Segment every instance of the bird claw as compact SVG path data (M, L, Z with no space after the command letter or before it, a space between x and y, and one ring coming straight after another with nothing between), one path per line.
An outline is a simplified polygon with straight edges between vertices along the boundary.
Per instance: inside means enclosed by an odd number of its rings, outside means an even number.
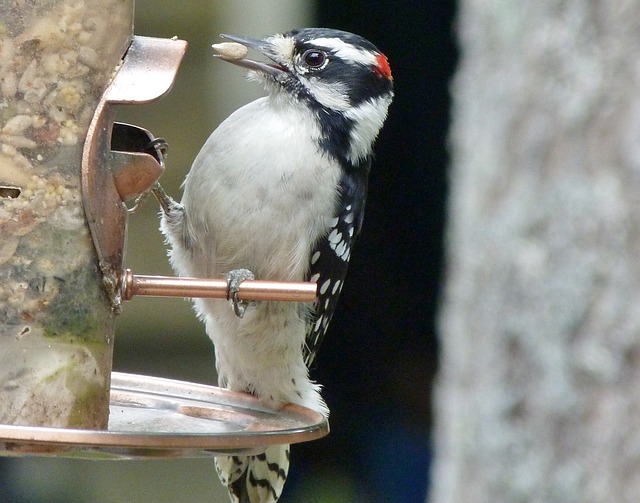
M242 319L249 304L249 302L240 300L238 297L238 293L241 283L247 280L254 280L255 276L249 269L233 269L227 275L227 300L231 301L235 313L237 317Z
M184 212L182 205L178 203L169 196L158 182L155 182L151 189L152 194L153 193L161 207L164 214L171 218L177 212Z

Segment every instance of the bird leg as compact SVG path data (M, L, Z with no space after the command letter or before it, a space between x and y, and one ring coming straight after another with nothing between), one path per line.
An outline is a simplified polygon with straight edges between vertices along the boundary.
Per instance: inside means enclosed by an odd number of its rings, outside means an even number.
M169 222L174 222L181 221L184 214L184 207L169 196L158 182L155 182L152 187L151 190L160 205L162 210Z
M165 191L159 183L160 182L155 182L152 187L151 190L156 198L162 209L164 213L169 216L173 210L178 210L179 207L183 212L182 206L170 197Z
M249 304L249 302L239 300L238 295L239 288L242 282L246 280L254 280L255 276L249 269L235 269L228 272L227 277L227 300L231 301L235 313L237 317L242 319Z

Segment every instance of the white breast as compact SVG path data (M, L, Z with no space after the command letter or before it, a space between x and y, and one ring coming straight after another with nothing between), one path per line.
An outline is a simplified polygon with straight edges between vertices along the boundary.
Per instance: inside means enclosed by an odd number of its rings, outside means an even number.
M248 268L260 279L302 281L307 270L311 248L320 237L328 232L337 201L340 167L334 161L319 153L317 140L319 132L312 116L302 108L272 96L253 102L234 113L213 132L197 157L185 182L182 202L185 208L186 227L179 240L173 233L171 260L179 275L219 278L231 269ZM216 362L220 384L235 390L249 391L270 403L296 402L328 415L317 385L310 381L303 357L306 318L295 303L262 302L251 305L241 320L225 301L197 299L194 305L216 347Z
M193 241L204 246L198 270L190 273L212 277L239 267L250 268L260 279L301 280L306 272L311 247L328 228L335 209L340 171L339 166L325 155L320 155L317 142L319 131L311 113L304 108L273 96L255 101L236 111L213 132L200 152L185 182L183 202L188 216L189 233Z

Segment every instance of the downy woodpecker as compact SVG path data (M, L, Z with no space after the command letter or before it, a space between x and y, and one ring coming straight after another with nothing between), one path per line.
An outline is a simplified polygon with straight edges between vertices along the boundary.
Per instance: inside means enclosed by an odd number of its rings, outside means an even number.
M219 386L252 394L274 408L291 401L328 415L328 409L320 395L320 387L309 379L308 366L314 359L338 302L353 245L362 225L373 144L385 120L393 95L393 82L387 58L374 45L359 36L334 29L305 28L259 39L222 35L232 43L218 45L222 59L250 70L249 77L264 84L268 95L236 110L213 132L197 156L183 186L182 203L160 196L163 212L161 229L171 247L169 258L178 275L213 278L228 275L232 287L247 277L249 269L258 279L317 282L319 295L314 306L274 302L255 302L231 309L223 301L196 299L193 305L215 347ZM273 446L256 456L219 456L215 465L234 502L276 502L280 496L289 468L289 446ZM259 51L270 61L247 60L244 48L232 47L234 43Z

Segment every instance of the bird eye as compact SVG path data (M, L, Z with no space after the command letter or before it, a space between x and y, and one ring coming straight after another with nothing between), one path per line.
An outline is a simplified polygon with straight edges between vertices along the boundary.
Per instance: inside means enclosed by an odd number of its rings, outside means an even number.
M322 67L325 63L327 59L326 54L320 51L314 50L307 50L303 55L303 59L306 65L311 68L318 68Z

